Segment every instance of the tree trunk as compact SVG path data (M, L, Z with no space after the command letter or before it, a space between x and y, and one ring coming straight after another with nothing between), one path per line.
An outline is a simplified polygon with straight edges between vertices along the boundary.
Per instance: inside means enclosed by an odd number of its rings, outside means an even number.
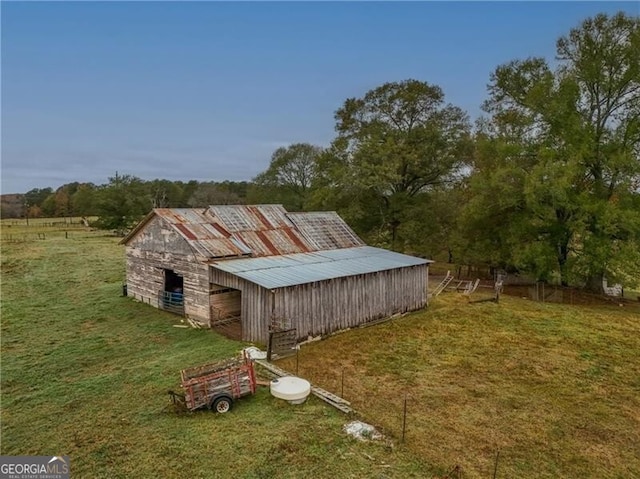
M397 231L400 225L401 224L399 220L395 218L393 218L390 223L391 232L392 236L392 245L391 250L396 250Z
M566 268L566 264L568 259L569 249L568 245L570 240L567 238L562 241L558 246L557 251L557 258L559 267L560 275L560 281L562 286L569 286L568 281Z
M604 288L603 283L604 275L601 271L600 273L596 273L591 275L587 280L586 289L592 292L599 294L604 294Z

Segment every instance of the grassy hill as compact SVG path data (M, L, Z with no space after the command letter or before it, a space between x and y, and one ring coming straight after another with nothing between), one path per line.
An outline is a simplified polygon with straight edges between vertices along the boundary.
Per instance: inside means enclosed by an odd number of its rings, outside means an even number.
M460 464L465 477L491 477L496 453L500 449L498 477L632 477L640 475L640 344L638 311L618 307L584 308L548 305L508 298L498 304L467 305L460 296L442 295L428 310L373 327L351 331L302 348L299 359L299 373L339 394L345 369L344 393L365 419L385 429L391 441L361 444L341 432L348 418L312 397L303 406L293 407L270 396L264 387L256 396L239 400L231 413L220 416L206 411L179 415L170 408L166 390L177 388L181 368L234 355L244 346L209 331L175 328L179 318L121 296L125 254L117 239L79 228L68 232L48 228L45 241L32 234L24 235L14 227L11 236L27 240L2 242L1 407L1 454L70 455L73 477L229 477L250 478L435 477ZM402 409L406 392L408 413L405 444L400 444ZM294 371L294 358L282 363Z

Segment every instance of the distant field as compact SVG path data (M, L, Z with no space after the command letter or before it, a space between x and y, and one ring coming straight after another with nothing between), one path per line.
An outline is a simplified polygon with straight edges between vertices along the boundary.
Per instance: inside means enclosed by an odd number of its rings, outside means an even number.
M1 238L3 242L22 242L36 240L43 240L52 235L57 236L67 236L90 230L83 223L81 217L61 217L59 218L29 218L28 223L26 219L4 219L0 220ZM97 217L89 217L86 219L90 222L94 221Z
M640 477L640 310L634 306L581 308L505 298L499 303L467 304L460 294L446 293L437 298L428 310L365 329L353 330L301 348L298 373L339 394L344 369L344 394L365 419L386 430L392 443L359 443L341 432L348 418L313 397L297 408L272 398L264 388L254 397L241 400L230 414L220 417L206 411L179 416L170 410L166 390L178 387L180 368L231 356L244 346L206 330L173 328L179 318L121 296L125 254L117 238L85 229L47 228L45 240L6 241L2 227L1 454L71 455L73 477L124 478L136 477L341 478L415 478L442 476L458 463L465 478L490 478L499 449L498 478L623 478ZM405 445L400 443L405 393L408 413ZM294 372L294 357L280 364Z
M48 217L46 218L12 218L0 220L0 227L5 228L27 227L34 228L72 226L83 226L82 221L82 217ZM86 217L88 221L95 221L98 217Z

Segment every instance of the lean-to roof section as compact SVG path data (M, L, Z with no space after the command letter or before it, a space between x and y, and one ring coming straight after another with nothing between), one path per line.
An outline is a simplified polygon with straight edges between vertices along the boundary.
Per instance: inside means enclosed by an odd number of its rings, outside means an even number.
M427 264L433 261L414 257L378 248L366 246L352 248L293 254L259 258L243 258L229 261L223 260L212 263L211 267L227 272L268 289L272 289L362 274L366 274L393 269Z

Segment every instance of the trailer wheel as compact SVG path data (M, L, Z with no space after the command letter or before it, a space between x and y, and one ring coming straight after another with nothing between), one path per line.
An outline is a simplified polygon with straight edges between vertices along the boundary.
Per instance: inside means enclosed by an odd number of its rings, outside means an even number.
M211 409L218 413L225 413L231 410L232 404L232 399L226 396L222 396L217 398L213 401Z

